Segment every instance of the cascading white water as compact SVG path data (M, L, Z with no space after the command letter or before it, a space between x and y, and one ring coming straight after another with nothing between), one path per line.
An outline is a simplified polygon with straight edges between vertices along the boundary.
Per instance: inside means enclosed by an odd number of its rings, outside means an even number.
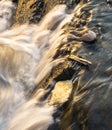
M42 91L43 95L45 94L44 90L39 89L39 94L33 99L29 99L29 97L36 84L38 88L38 84L47 74L47 73L51 71L52 67L63 61L62 59L57 59L56 61L52 61L53 53L60 44L62 39L58 39L58 45L55 45L55 35L51 36L55 30L51 30L53 26L64 19L66 15L66 5L61 5L57 6L45 16L41 22L37 25L21 25L20 27L16 27L12 29L9 29L12 19L13 11L16 7L9 1L4 0L0 2L0 9L1 15L0 20L0 24L4 25L0 27L0 62L0 118L0 130L24 130L29 128L33 129L34 126L39 130L46 130L50 124L54 123L52 115L54 111L54 108L48 105L47 102L39 102L38 99L41 92ZM54 40L50 44L50 39L54 37ZM60 33L60 28L59 31ZM54 43L54 48L53 46Z
M45 95L46 91L40 88L36 97L32 99L28 99L33 90L35 86L38 87L38 85L47 74L51 71L53 67L64 61L61 57L60 59L53 60L53 57L62 41L66 41L66 36L62 27L74 17L73 13L69 14L65 13L67 8L66 5L59 5L53 8L42 20L38 25L29 25L27 24L16 27L10 29L9 26L11 25L12 17L13 13L12 13L15 8L15 6L9 1L2 0L0 3L0 25L4 25L0 27L0 130L24 130L28 129L37 130L46 130L50 124L54 122L52 115L55 110L54 107L47 104L47 101L40 101L39 98L43 95ZM8 16L7 14L8 11Z

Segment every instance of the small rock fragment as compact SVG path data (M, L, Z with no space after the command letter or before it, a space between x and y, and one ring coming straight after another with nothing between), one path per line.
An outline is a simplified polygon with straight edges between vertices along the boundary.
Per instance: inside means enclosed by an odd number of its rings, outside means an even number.
M72 89L72 81L70 80L66 80L68 81L61 81L57 82L53 91L52 92L51 98L50 99L49 104L56 104L54 105L58 104L61 104L67 101L71 93Z
M89 32L85 34L81 37L82 41L89 42L91 42L95 40L96 38L96 33L90 30L91 31L87 31Z

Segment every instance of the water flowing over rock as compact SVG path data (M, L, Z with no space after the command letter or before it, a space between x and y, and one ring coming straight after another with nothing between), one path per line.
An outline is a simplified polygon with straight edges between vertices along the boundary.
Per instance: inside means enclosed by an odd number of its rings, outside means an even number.
M112 8L112 2L108 0L56 0L0 0L0 130L111 130L112 128L111 119L112 121L112 115L111 111L112 107L111 103L112 93L111 95L112 87L112 29L111 31L112 21L111 14Z

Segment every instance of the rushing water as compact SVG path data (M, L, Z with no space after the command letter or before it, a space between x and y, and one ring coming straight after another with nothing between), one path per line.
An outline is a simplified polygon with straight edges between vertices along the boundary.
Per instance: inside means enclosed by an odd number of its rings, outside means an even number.
M1 33L0 34L0 50L1 48L0 57L0 79L1 83L0 88L0 130L6 130L4 129L15 130L19 130L36 127L40 130L46 129L52 122L53 124L53 119L52 115L54 110L54 108L48 105L44 102L39 102L39 96L40 95L45 94L44 90L39 90L39 94L35 99L28 100L30 95L36 84L38 84L55 65L62 61L61 59L57 59L57 60L52 62L52 56L56 48L56 46L51 47L50 40L54 41L56 36L52 36L53 40L50 37L52 33L51 29L55 24L63 19L66 15L65 11L66 7L65 5L59 6L54 9L45 17L39 25L23 25L20 27L9 30L5 30L9 28L9 23L12 18L12 11L14 7L10 2L5 1L1 1L0 5L0 9L2 13L1 16L3 18L0 22L1 26L3 24L0 29ZM2 23L3 20L7 22ZM26 124L23 122L27 122Z
M61 35L63 32L62 27L65 23L60 22L66 17L66 5L61 5L57 6L45 16L42 20L38 25L28 25L28 24L13 28L14 29L9 29L9 25L11 25L12 15L13 15L14 5L9 1L0 1L1 18L0 23L4 25L0 27L0 62L0 91L0 130L13 130L34 129L43 130L48 128L49 125L55 123L52 115L55 110L55 108L49 105L48 105L46 101L40 101L40 98L47 93L45 90L39 88L37 96L32 99L29 99L31 94L33 90L39 83L51 70L55 66L62 62L63 62L63 58L52 61L53 57L58 47L64 39L66 35ZM58 22L59 26L52 29L55 25L56 27Z
M93 130L95 127L95 130L111 130L111 125L103 120L102 114L96 112L103 112L103 108L106 109L105 104L101 103L104 101L107 101L107 109L111 107L110 103L111 93L110 95L112 85L111 81L112 79L111 75L112 69L111 65L112 59L112 46L111 42L112 40L111 36L112 32L110 29L111 25L111 4L104 1L99 2L93 1L89 2L85 4L81 2L72 10L68 10L65 4L55 6L47 15L43 17L41 21L37 24L25 24L18 27L15 26L10 28L12 23L12 19L13 13L16 8L10 1L1 0L0 3L0 130L47 130L53 123L55 127L55 124L60 121L62 124L62 130L70 129L77 130ZM43 97L52 91L56 81L52 81L51 88L47 89L48 90L42 88L37 90L36 94L32 96L33 91L39 84L52 70L52 68L65 61L65 57L53 59L56 55L58 48L64 43L68 42L68 37L74 40L77 47L77 55L83 56L84 58L89 60L88 62L92 64L88 70L81 76L78 91L73 99L73 103L71 103L71 108L75 117L70 116L71 122L66 119L69 115L66 116L64 121L56 120L53 115L57 110L57 106L48 103L48 98ZM71 100L68 98L72 89L72 85L71 81L64 81L65 86L71 86L69 87L65 87L65 91L61 91L63 85L59 88L56 84L56 90L59 94L56 94L54 89L54 95L50 98L54 101L53 97L61 103L63 103L67 100ZM84 41L91 40L91 34L93 39L96 37L95 33L97 34L97 40L92 43L81 43ZM88 30L92 30L95 32L90 33L85 34ZM72 31L72 33L66 32L69 27ZM100 105L103 107L100 111L98 110ZM82 12L84 11L86 12L87 16ZM73 27L72 22L76 22ZM79 37L77 34L75 37L75 33L79 33ZM85 116L85 110L88 113ZM108 115L108 111L105 110L107 115ZM106 121L110 121L111 117ZM63 126L65 120L66 125ZM83 24L85 25L83 29ZM102 122L105 124L100 124ZM58 99L56 96L58 95ZM55 128L51 128L52 130ZM82 115L78 114L81 113Z

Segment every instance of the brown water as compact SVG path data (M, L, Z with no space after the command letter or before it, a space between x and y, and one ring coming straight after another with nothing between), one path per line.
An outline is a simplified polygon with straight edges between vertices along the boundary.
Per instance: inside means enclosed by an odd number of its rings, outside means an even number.
M11 3L4 0L0 2L0 26L0 37L0 130L45 130L49 129L52 130L56 129L67 130L111 130L112 128L111 122L112 116L111 98L112 78L112 51L111 24L112 20L111 15L111 0L107 5L107 1L101 0L103 1L79 2L71 11L63 4L57 6L50 10L48 14L36 25L25 24L18 27L9 28L12 22L12 12L16 7ZM62 63L67 64L66 58L68 57L73 60L72 72L71 76L65 76L66 81L55 82L58 80L65 80L61 76L52 78L50 86L44 86L44 88L37 88L47 76L51 74L52 76L52 68L54 68ZM82 36L90 30L95 32L98 39L90 43L84 42L82 40ZM81 75L80 78L78 77L76 72L85 63L89 65ZM74 83L71 79L74 72L76 75L73 76ZM77 57L82 57L85 59L80 59ZM74 65L76 61L79 65ZM75 56L68 56L71 54Z

